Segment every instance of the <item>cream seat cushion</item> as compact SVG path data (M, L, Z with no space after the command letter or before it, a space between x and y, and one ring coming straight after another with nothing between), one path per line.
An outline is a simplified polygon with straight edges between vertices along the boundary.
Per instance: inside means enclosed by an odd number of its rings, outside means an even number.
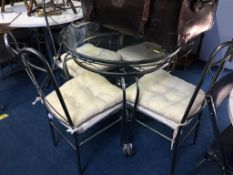
M75 127L79 127L80 125L94 117L96 115L115 106L122 102L122 93L121 89L113 85L109 82L103 77L97 74L87 71L81 75L74 78L67 82L59 88L63 97ZM63 121L67 123L66 117L62 107L54 90L53 92L46 96L46 100L49 105L47 106L51 106L49 111L58 118Z
M73 60L72 56L66 53L65 53L63 54L62 54L60 58L61 58L61 62L58 66L62 69L63 69L65 57L66 58L69 60L66 63L69 73L72 77L76 77L76 76L81 74L86 71L88 70L86 70L80 66Z
M76 49L77 52L83 55L90 57L98 58L99 59L115 61L119 61L121 60L121 56L117 53L113 51L106 49L94 46L93 44L88 43ZM77 65L73 59L69 59L71 60L67 61L67 65L70 75L72 75L74 77L78 75L83 72L83 69L80 69L80 66ZM82 63L86 66L99 70L106 70L111 68L110 66L106 65L97 64L91 63ZM66 58L67 53L65 53L61 55L62 64L61 62L59 65L59 67L63 68L63 64L62 66L65 56ZM70 54L68 57L72 58L71 57ZM82 62L81 58L79 61Z
M150 42L144 42L142 43L126 47L121 49L116 52L121 55L122 59L126 61L136 61L150 59L162 56L164 55L163 51L161 51L161 46L158 45L154 43ZM144 69L151 68L148 63L147 66L141 68ZM158 64L162 61L158 61L153 64Z
M139 106L140 106L167 119L179 124L181 121L190 100L195 89L195 86L163 70L159 70L152 73L146 75L142 77L139 81L140 89L139 102ZM189 114L190 117L195 114L199 110L205 96L204 91L200 90L194 103ZM136 94L136 85L134 84L127 89L127 99L130 103L134 103Z

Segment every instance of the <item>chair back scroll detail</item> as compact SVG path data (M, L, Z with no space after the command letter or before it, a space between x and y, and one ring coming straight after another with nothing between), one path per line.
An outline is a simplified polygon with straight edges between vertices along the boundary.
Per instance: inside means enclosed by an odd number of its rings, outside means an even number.
M59 87L54 74L49 64L46 59L41 53L36 50L32 48L22 48L19 53L19 58L20 56L21 60L25 67L25 69L37 91L42 100L42 101L45 105L48 111L52 111L48 109L53 105L49 104L45 98L45 94L44 90L45 80L41 83L40 84L38 77L37 79L35 75L34 72L36 70L40 72L42 72L46 74L47 79L54 89L54 90L63 109L67 119L68 123L71 127L75 127L72 121L66 105L62 95L59 89ZM41 65L42 66L35 65L35 63L33 63L33 60L39 60Z
M211 77L211 81L208 88L207 93L208 94L212 87L219 78L227 62L232 58L233 54L233 41L226 41L218 46L211 54L208 61L205 66L202 72L198 83L193 94L191 99L185 112L182 120L181 123L184 123L186 120L197 95L200 89L207 77L208 73L210 73ZM219 53L225 50L225 54L224 54L223 58L220 59L216 61L216 59ZM212 69L216 67L217 66L218 66L214 74L212 70Z
M6 48L10 54L13 58L17 58L18 54L20 50L19 44L17 43L16 39L12 33L10 32L6 32L8 33L4 33L4 43Z

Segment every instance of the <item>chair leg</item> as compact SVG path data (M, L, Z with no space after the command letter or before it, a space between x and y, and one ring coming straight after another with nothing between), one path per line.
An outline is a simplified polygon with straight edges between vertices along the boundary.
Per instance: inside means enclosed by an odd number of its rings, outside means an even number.
M0 112L4 110L4 107L2 103L1 102L0 100Z
M1 71L0 75L1 73L1 78L4 79L4 78L3 74L4 76L3 66L0 66L0 73Z
M224 152L222 143L221 138L220 131L218 127L217 120L217 115L213 99L212 97L207 97L207 103L209 108L210 114L210 118L212 126L212 127L214 134L217 145L217 149L218 149L220 153L220 157L222 160L221 165L223 170L225 170L227 166Z
M197 139L200 125L200 123L202 115L202 110L198 115L198 123L196 127L193 139L193 144L196 144Z
M78 168L79 175L82 175L81 161L80 154L80 146L79 139L79 135L80 134L76 133L75 132L74 137L76 149L76 154L77 158Z
M49 124L51 133L54 146L57 146L58 143L56 139L55 131L52 124L52 119L49 119Z
M181 132L182 128L180 127L179 126L176 137L174 141L174 144L172 152L172 158L171 167L170 174L173 175L174 175L175 171L176 164L176 160L179 143L179 139Z

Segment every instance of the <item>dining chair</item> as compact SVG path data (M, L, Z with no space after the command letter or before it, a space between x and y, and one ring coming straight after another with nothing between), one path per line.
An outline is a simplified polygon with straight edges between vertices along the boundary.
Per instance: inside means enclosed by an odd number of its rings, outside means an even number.
M116 51L117 48L120 47L119 45L115 46L110 46L114 43L119 44L121 37L121 33L109 32L101 32L100 29L101 28L99 24L91 22L76 22L78 23L73 23L68 27L61 31L60 36L60 42L62 47L64 41L69 40L69 42L72 46L76 52L75 55L69 52L66 52L56 57L55 58L56 65L63 70L64 59L67 59L66 66L69 71L71 76L74 77L80 74L80 66L78 66L72 58L78 59L84 64L89 67L101 71L106 71L110 69L114 68L112 64L111 65L98 63L93 61L87 63L84 61L86 57L111 61L118 61L122 60L121 56ZM68 35L64 35L65 32L70 34ZM65 50L67 50L67 46L64 46Z
M137 61L151 59L162 56L164 56L166 51L159 45L158 44L146 41L145 42L141 42L137 44L130 45L122 48L116 51L120 56L121 54L122 60L127 61ZM139 69L146 70L144 69L149 69L155 66L160 64L162 60L160 60L155 62L141 65L140 64L135 66L134 67L134 68Z
M13 65L18 62L18 61L15 54L14 54L10 52L7 51L9 51L7 47L5 42L5 38L4 34L1 34L0 39L0 54L1 52L0 59L0 68L2 77L4 77L4 68L10 67L11 69L12 74L13 72ZM18 43L17 46L18 48ZM17 43L16 41L15 43Z
M10 65L12 70L12 64L15 63L14 57L13 59L6 50L4 46L4 44L0 44L0 50L1 54L0 59L0 65L1 77L4 77L4 67L7 67L5 66ZM3 39L1 38L0 38L1 40Z
M4 33L2 37L1 35L1 40L0 51L1 55L0 62L0 68L2 73L0 74L4 75L3 72L4 67L6 66L10 66L12 73L19 71L23 69L18 69L14 72L13 71L12 65L16 63L20 63L19 59L18 58L18 53L20 48L19 47L18 43L15 38L13 34L10 32L6 32L8 33ZM0 98L0 111L3 111L5 108L4 104L2 102Z
M18 40L17 40L12 32L5 32L3 38L4 38L4 42L6 50L7 52L8 50L8 52L13 59L14 57L15 61L19 62L17 61L19 61L18 57L18 53L20 49L20 47L18 43Z
M160 66L162 62L164 61L160 59L159 58L162 57L168 54L172 54L175 50L175 48L168 50L164 48L160 45L159 44L147 41L142 41L136 44L131 44L122 48L120 48L117 52L122 58L122 60L127 61L134 61L147 60L154 59L158 58L158 59L158 61L154 61L150 63L144 64L138 64L132 67L138 70L147 70L159 65L161 69L163 68L171 72L175 69L177 62L178 61L184 57L186 57L192 50L193 46L193 42L190 42L180 48L179 52L172 57L167 63L162 66Z
M21 29L23 30L16 30L10 31L10 30L4 33L0 38L1 39L0 44L1 56L0 63L0 68L1 70L3 73L3 68L1 68L2 67L9 65L12 70L14 64L20 65L21 67L20 61L18 57L18 53L20 49L20 47L22 47L29 44L30 38L32 37L33 33L33 31L25 29ZM18 65L17 69L12 73L17 72L25 69L21 68L23 67L18 68L19 66Z
M76 50L78 54L82 54L82 56L91 57L107 60L112 60L119 61L121 60L121 56L115 52L108 49L102 48L89 43L88 43L81 46L76 49ZM64 70L64 60L67 60L66 65L70 75L73 77L77 76L81 73L82 73L84 69L80 69L80 68L74 60L73 57L76 59L79 59L82 63L82 60L75 56L72 56L72 54L68 52L64 53L60 56L60 61L57 62L58 67ZM85 65L94 69L98 69L100 71L108 71L106 70L112 69L112 66L102 64L92 63L87 63L83 62Z
M224 174L233 174L233 143L231 138L233 135L232 125L228 127L221 133L220 129L219 128L217 120L220 116L218 116L218 111L219 107L223 104L224 100L228 98L233 88L233 72L231 72L226 75L217 81L214 85L209 91L207 97L207 102L209 110L210 118L215 139L213 143L207 151L205 155L204 161L202 160L202 164L206 161L214 160L219 165L221 169ZM233 51L232 53L232 59L233 57Z
M177 149L181 142L194 131L193 143L196 143L202 110L206 103L206 93L201 88L209 72L212 77L209 87L211 87L219 77L226 63L231 57L233 42L229 41L221 44L212 52L200 76L198 83L194 85L164 70L159 70L143 76L134 84L127 89L127 100L130 106L134 106L133 110L134 120L138 123L144 126L170 141L171 141L171 149L173 153L171 167L171 174L175 174L175 168L177 153ZM138 111L170 128L172 132L171 136L168 136L145 123L141 120L135 117L136 110ZM219 60L215 61L223 51L226 54ZM213 73L212 68L217 67L216 73ZM189 128L187 132L185 132L185 128Z
M95 125L109 116L121 110L122 108L122 93L121 89L113 85L102 76L92 72L86 71L80 75L69 80L59 87L55 77L51 68L45 57L41 53L34 49L30 48L24 48L20 50L19 55L25 67L25 69L37 91L41 99L42 104L44 105L47 111L49 123L54 144L57 144L55 133L54 130L67 141L76 152L78 163L78 171L80 175L82 172L80 154L80 146L87 142L94 137L112 126L121 120L121 117L117 118L110 124L86 139L81 141L80 136ZM50 93L46 93L44 86L41 86L38 75L36 78L33 70L36 70L47 75L54 90ZM59 122L74 139L74 143L70 140L67 137L59 128L55 120ZM33 64L33 60L37 59L42 63L37 65Z
M219 79L208 92L207 95L207 101L212 129L214 137L214 139L210 146L208 148L204 155L204 157L197 165L192 171L190 174L197 174L201 172L208 162L216 162L218 167L220 167L221 171L225 174L233 174L233 167L231 167L233 164L233 149L232 144L233 128L231 124L221 132L218 124L217 120L223 117L228 117L226 116L220 116L218 113L219 109L223 104L224 101L229 98L231 92L233 88L233 72L230 72L224 76Z

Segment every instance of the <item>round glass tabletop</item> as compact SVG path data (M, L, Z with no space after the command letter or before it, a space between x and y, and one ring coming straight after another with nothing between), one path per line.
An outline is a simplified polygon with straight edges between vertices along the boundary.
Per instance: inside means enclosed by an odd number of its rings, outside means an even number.
M111 69L100 69L99 67L104 67L119 68L123 71L118 71L118 75L135 75L148 73L160 68L170 63L175 55L181 50L179 48L171 52L169 52L164 49L159 45L151 42L145 41L139 38L136 38L132 36L128 36L105 27L93 22L85 22L83 23L73 23L67 27L61 32L60 36L60 40L68 51L74 58L75 62L84 68L92 71L104 74L112 74ZM131 70L125 69L129 67L135 68ZM89 65L94 65L99 65L97 66L86 66Z

